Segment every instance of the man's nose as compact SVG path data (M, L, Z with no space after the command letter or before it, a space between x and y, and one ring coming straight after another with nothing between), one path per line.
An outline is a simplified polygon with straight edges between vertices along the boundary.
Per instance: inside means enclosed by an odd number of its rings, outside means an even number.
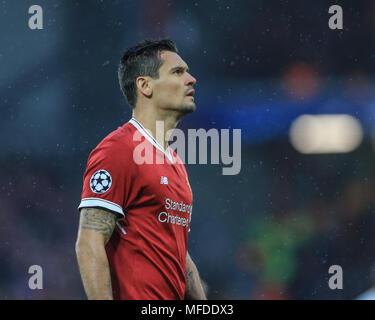
M190 74L188 74L188 77L186 85L192 85L196 84L197 80Z

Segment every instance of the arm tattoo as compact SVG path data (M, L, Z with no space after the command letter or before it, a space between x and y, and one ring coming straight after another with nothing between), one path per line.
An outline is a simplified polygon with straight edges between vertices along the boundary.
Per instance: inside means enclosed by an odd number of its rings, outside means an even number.
M186 269L186 281L187 285L191 286L190 285L190 284L193 278L193 272L190 270Z
M84 208L81 210L80 227L81 229L92 230L100 232L103 236L106 242L108 241L112 234L116 221L116 214L100 209L90 208Z
M186 286L185 295L186 295L188 299L198 300L202 299L205 300L206 298L203 286L197 269L189 254L187 254L186 267L186 271L185 275L186 279Z
M192 270L191 269L187 269L186 272L186 290L190 299L197 295L197 291L198 291L194 277L194 274Z

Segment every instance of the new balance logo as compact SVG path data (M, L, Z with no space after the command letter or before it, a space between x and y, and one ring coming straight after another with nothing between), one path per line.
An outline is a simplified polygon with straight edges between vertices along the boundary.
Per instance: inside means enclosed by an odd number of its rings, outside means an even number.
M161 176L161 179L160 184L166 184L167 186L168 182L168 178L163 176Z

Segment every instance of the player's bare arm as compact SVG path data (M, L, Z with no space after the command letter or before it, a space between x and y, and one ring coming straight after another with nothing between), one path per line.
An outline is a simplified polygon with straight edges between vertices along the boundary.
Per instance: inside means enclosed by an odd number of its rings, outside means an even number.
M105 248L106 243L108 242L114 229L117 217L114 213L102 209L94 208L82 208L80 212L80 219L78 235L76 245L76 252L81 276L87 297L91 300L113 300L109 266Z
M186 262L186 297L193 300L207 300L198 271L195 264L192 260L188 252L187 251Z

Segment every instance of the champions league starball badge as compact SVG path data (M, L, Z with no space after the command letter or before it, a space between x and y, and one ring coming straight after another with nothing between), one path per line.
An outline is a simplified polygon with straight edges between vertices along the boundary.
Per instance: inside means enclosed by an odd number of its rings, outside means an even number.
M97 194L102 194L108 191L110 188L112 184L112 179L110 174L105 170L99 170L93 174L90 181L90 187L93 192Z

